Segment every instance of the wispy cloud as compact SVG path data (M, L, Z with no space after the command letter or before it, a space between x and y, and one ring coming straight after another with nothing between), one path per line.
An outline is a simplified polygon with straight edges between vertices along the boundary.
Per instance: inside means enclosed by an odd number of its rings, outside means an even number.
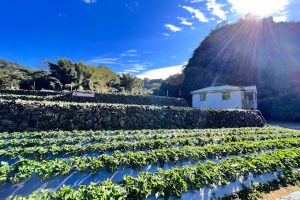
M135 74L140 73L153 66L155 64L149 61L148 61L143 58L143 54L148 53L153 53L149 51L139 51L135 49L130 49L120 54L110 54L103 56L98 56L91 59L87 61L88 64L95 65L101 65L101 64L105 65L109 65L110 67L117 68L120 70L118 73L128 73ZM135 58L137 57L141 59L139 59Z
M208 11L212 12L210 13L218 17L223 20L226 20L227 16L226 18L226 13L222 8L224 5L217 3L216 0L207 0L206 6L207 6Z
M128 50L127 53L137 53L137 50L131 49L132 50Z
M141 61L139 60L127 60L128 63L139 63Z
M62 13L58 13L57 16L62 17L67 17L67 15Z
M139 52L136 50L133 49L129 50L119 55L122 57L137 57L140 55L136 54Z
M132 68L124 70L125 73L137 73L145 70L146 69L145 65L139 64L134 64L133 63Z
M84 2L88 4L92 4L97 2L97 0L81 0Z
M124 6L132 12L134 12L135 9L139 7L139 2L135 1L133 2L126 2L125 1Z
M178 17L176 18L180 20L180 24L187 25L188 26L192 26L193 24L193 23L188 21L186 18L182 17Z
M117 64L119 59L117 58L112 57L114 58L105 57L104 58L102 57L97 57L95 58L94 58L88 61L88 63L95 65L106 64Z
M283 21L287 21L288 15L287 9L292 0L232 0L184 0L191 4L189 5L180 6L191 14L193 18L197 19L201 22L207 22L217 20L220 22L229 18L235 18L243 16L249 13L263 17L274 16L274 21L278 22ZM181 20L181 24L185 24L184 18L179 20ZM201 10L206 7L206 10Z
M138 55L134 53L123 53L119 55L122 57L138 57Z
M199 3L205 1L203 0L190 0L191 3Z
M180 73L182 70L183 65L178 65L174 66L171 66L165 67L149 70L137 75L137 77L142 79L146 78L153 79L165 79L172 75Z
M192 16L192 17L197 19L201 22L208 22L209 20L205 17L204 13L197 9L189 6L181 6L182 8L186 10L193 15Z
M172 24L165 24L165 27L172 32L178 32L182 30L182 28L180 27L178 27Z

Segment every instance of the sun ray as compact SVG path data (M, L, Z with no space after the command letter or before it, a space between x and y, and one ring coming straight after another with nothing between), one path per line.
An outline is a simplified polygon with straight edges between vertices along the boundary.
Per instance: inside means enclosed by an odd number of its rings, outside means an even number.
M246 0L229 0L233 7L231 8L235 11L242 14L246 14L250 13L262 17L266 17L268 16L277 14L284 10L289 3L289 0L250 0L252 1Z

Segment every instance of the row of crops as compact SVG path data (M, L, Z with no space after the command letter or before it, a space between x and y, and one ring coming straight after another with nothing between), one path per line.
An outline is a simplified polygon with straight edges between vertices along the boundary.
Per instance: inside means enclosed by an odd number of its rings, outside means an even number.
M95 93L95 97L92 98L88 97L72 96L70 92L33 91L19 90L0 90L0 99L11 100L21 100L44 101L54 101L79 102L86 103L84 102L102 103L106 103L129 104L146 105L169 106L180 106L187 107L188 105L184 99L175 98L171 97L160 96L146 95L127 95L123 94Z
M300 132L291 130L265 127L266 128L229 128L225 129L161 130L115 131L64 131L0 133L0 193L3 194L0 198L27 199L135 199L179 197L183 199L191 199L190 192L199 193L205 189L210 191L209 195L201 198L208 199L215 196L229 195L238 188L242 189L246 185L255 180L270 181L278 179L284 179L298 169L300 164ZM219 193L226 188L227 192Z

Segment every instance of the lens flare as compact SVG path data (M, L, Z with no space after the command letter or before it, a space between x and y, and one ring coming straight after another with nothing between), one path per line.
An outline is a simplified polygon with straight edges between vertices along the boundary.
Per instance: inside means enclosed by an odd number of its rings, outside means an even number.
M231 8L235 11L242 14L246 14L250 13L262 17L267 17L271 15L275 15L278 14L283 11L289 3L289 0L229 0L233 7Z

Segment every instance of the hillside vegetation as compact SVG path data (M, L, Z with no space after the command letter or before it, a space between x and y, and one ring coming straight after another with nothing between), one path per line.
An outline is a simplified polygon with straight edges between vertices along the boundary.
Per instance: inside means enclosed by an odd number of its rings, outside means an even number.
M15 63L10 62L2 59L0 59L0 78L1 76L0 83L0 89L18 89L27 85L28 81L35 79L37 79L41 76L47 76L48 74L49 73L43 71L33 70Z
M25 89L30 90L34 89L37 90L45 89L50 90L74 90L104 92L119 92L133 94L142 94L146 93L143 86L144 85L143 80L129 74L125 74L119 75L117 74L107 67L101 65L97 67L88 65L81 62L77 63L73 62L68 59L58 59L57 63L47 62L49 69L49 71L33 70L15 63L0 59L0 89Z
M177 77L177 81L172 80L167 84L163 84L159 92L165 94L168 89L169 95L177 97L181 94L189 102L191 102L191 91L210 86L224 84L248 86L249 85L257 85L258 89L258 107L262 111L266 118L274 120L300 121L300 39L299 35L300 31L300 23L275 23L272 18L262 19L248 17L233 24L229 24L212 31L209 35L194 52L184 70L183 74Z

